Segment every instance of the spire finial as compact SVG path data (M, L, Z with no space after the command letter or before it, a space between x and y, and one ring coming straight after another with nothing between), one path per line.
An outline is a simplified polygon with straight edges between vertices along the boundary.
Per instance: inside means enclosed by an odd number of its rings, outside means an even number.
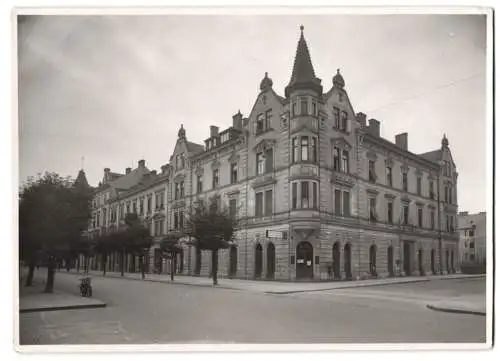
M301 35L303 35L304 26L302 25L300 25Z
M340 70L341 69L337 68L337 74L340 74Z

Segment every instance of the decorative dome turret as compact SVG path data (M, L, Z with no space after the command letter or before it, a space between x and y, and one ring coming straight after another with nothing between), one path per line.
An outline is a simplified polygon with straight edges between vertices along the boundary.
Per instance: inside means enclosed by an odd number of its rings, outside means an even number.
M333 86L337 88L341 88L341 89L345 87L345 82L341 74L340 73L340 69L337 69L337 73L333 78Z
M186 137L186 132L184 128L183 129L183 124L181 124L181 126L178 132L178 138L181 139L185 139Z
M273 87L273 83L272 79L268 77L268 73L266 72L265 71L265 76L261 82L260 85L260 90L263 91L267 90Z
M449 142L446 136L446 134L444 134L442 140L442 147L447 147L449 146Z

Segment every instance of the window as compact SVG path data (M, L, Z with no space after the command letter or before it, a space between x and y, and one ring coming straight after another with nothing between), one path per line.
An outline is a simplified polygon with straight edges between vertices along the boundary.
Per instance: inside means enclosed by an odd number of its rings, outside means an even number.
M374 198L370 198L369 201L369 215L370 221L375 221L377 220L376 213L376 199Z
M470 237L474 237L474 230L469 230L469 235Z
M448 188L446 185L444 188L445 198L444 202L447 203L448 203Z
M317 112L317 107L316 100L313 99L312 102L312 115L315 116L316 116Z
M334 122L334 128L340 129L340 109L335 107L333 108Z
M334 193L334 198L335 196L334 203L334 211L336 215L341 215L341 191L336 189Z
M343 131L347 131L347 121L348 123L347 117L347 113L344 111L342 111L341 116L342 114L341 121L341 128Z
M137 212L137 208L136 201L133 201L132 204L132 213L136 214Z
M308 113L308 99L306 98L301 98L300 101L300 114L303 115L307 115Z
M408 225L409 223L409 207L408 205L404 205L403 208L403 224Z
M148 213L152 212L151 211L152 205L152 196L150 193L147 197L146 202L147 200L147 204L146 208Z
M432 199L434 199L434 190L433 181L431 180L429 180L429 197Z
M309 183L307 182L301 182L301 208L309 208Z
M235 199L230 199L229 202L229 214L231 218L236 218L237 206L237 200Z
M474 249L475 247L475 242L474 241L470 241L469 246L469 248Z
M238 175L237 167L237 163L232 163L230 167L231 175L230 173L230 178L231 184L233 184L237 183L238 179L237 173Z
M264 114L262 113L257 116L256 127L256 134L258 134L264 131Z
M179 227L181 230L184 229L184 213L183 211L179 211Z
M264 173L265 159L263 151L259 153L257 153L257 175L265 174Z
M175 230L179 229L179 217L178 212L174 212L174 228Z
M387 220L389 224L392 224L393 222L393 202L389 201L387 205Z
M297 109L297 101L294 101L292 107L292 115L293 117L297 115L298 114Z
M273 211L273 191L271 190L267 190L265 193L265 204L264 215L268 216L272 215Z
M435 228L435 213L436 212L432 211L430 213L430 228L433 229Z
M215 188L219 185L219 171L220 170L216 169L214 170L213 171L212 184L212 188L216 189Z
M405 172L403 172L402 177L402 183L403 191L407 192L408 190L408 180L407 173Z
M333 164L334 168L335 169L333 170L340 171L340 166L341 152L340 148L336 147L334 147Z
M255 208L255 216L258 217L262 217L263 213L263 192L258 192L260 193L256 193Z
M451 185L448 189L449 194L448 196L448 200L450 204L453 204L453 195L452 197L453 188Z
M181 198L184 197L185 193L184 195L184 181L180 182L180 196Z
M266 130L271 128L271 116L272 110L270 109L266 111L265 116L265 128Z
M342 159L341 168L342 172L349 173L349 155L348 151L344 150L343 152L342 150Z
M297 183L292 183L292 209L297 209Z
M266 150L264 155L265 157L265 172L267 173L271 173L273 170L273 151L271 147L270 149Z
M349 216L350 214L350 194L348 191L344 191L343 194L343 216Z
M155 195L156 207L157 211L159 209L163 209L164 207L164 192L157 192Z
M450 230L450 220L448 215L446 215L446 231L449 232Z
M298 142L298 138L296 137L292 139L292 162L294 163L299 161L300 159L300 152Z
M301 160L308 160L309 158L309 139L307 136L303 136L302 138L301 136Z
M203 184L202 175L198 175L197 178L197 192L200 193L203 191Z
M317 196L317 187L318 187L317 183L313 182L312 184L313 188L313 194L312 192L313 199L313 203L312 207L315 209L319 208L318 207Z
M392 167L388 167L390 166L386 167L386 179L387 185L392 187L393 184L392 179Z
M371 160L369 160L369 181L372 182L376 182L375 165L375 161Z
M144 199L142 198L140 199L139 200L139 214L141 214L141 216L144 212Z
M421 195L421 177L417 177L417 194L420 195Z
M422 208L418 208L418 225L421 229L423 226L423 212Z
M314 137L312 137L311 140L312 140L311 151L311 161L313 162L317 162L318 159L317 154L317 139Z
M223 143L228 141L229 139L229 132L225 132L220 135L220 143Z

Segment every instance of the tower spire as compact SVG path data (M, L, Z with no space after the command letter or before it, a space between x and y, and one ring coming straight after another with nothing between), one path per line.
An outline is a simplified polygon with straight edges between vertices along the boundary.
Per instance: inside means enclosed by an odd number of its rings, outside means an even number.
M301 34L297 46L291 78L289 83L285 90L286 97L288 97L293 89L312 89L321 94L322 92L321 80L315 76L315 74L307 44L303 33L304 27L302 24L300 27Z

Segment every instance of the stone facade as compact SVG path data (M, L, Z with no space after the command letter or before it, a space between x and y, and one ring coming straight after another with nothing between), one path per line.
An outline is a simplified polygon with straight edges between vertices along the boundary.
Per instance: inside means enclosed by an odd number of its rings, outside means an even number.
M139 214L150 227L157 243L170 229L183 229L186 212L191 212L200 200L207 202L216 194L224 207L235 207L238 227L233 248L219 252L219 276L252 279L268 278L285 280L384 277L408 274L412 275L455 271L458 258L458 235L456 231L457 198L456 194L457 174L446 136L439 149L418 155L408 151L408 133L398 134L394 143L380 137L380 122L354 112L340 70L334 75L331 89L324 93L320 78L316 78L305 38L302 32L298 44L291 78L283 98L274 91L272 81L266 72L253 107L246 118L239 112L233 116L233 125L222 132L215 126L210 126L210 136L203 145L189 142L182 125L169 164L162 167L162 172L121 191L115 189L120 177L101 186L96 193L96 199L104 199L94 210L100 217L114 207L121 210L123 205L161 192L165 193L164 207L153 212ZM191 275L198 273L197 258L201 257L200 275L207 276L210 271L211 256L203 250L199 256L193 247L186 246L177 268L180 273ZM123 214L112 219L119 225ZM150 264L157 262L152 249ZM168 268L164 265L154 269L163 272ZM107 221L98 223L109 228L109 216ZM91 226L90 232L101 229Z

